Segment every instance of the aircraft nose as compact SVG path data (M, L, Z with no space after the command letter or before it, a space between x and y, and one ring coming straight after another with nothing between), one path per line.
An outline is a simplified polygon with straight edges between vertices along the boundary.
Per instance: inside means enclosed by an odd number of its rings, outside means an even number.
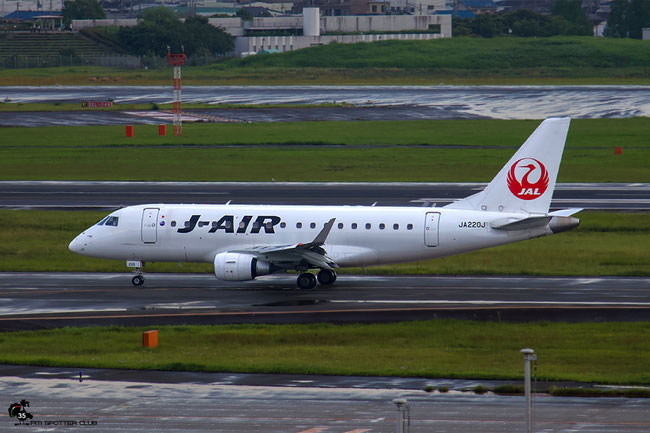
M85 235L86 234L82 233L70 242L69 246L69 250L75 253L79 254L83 254L84 248L85 250L86 243L84 239Z

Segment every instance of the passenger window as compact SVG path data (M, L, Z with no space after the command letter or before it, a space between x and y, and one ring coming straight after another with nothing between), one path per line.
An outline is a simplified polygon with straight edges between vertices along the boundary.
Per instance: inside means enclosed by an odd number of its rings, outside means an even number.
M253 224L253 229L258 229L260 226L259 222L255 221Z
M269 230L273 228L273 224L271 222L267 222L265 225L266 229Z
M119 217L113 216L107 219L104 225L107 226L114 226L114 227L118 226Z
M171 223L171 227L176 227L176 221L172 221Z
M371 225L370 223L366 223L365 228L367 229L371 229Z
M313 230L316 226L316 225L313 221L310 225L310 226Z
M357 229L357 223L352 223L351 226L352 229Z
M410 224L410 222L407 226L407 230L412 230L413 228L413 224Z
M209 224L209 223L204 221L200 221L198 224L199 227L202 227Z
M231 221L226 221L225 226L228 229L232 228L232 224Z
M243 221L242 220L239 224L239 229L245 229L246 227L246 223Z
M298 229L302 228L302 224L303 223L299 222L297 224L296 222L296 226Z
M394 230L398 230L399 228L399 224L395 223L394 225L393 223L393 228Z
M343 229L344 225L343 223L339 223L338 226L339 229Z
M385 224L384 223L380 223L379 225L379 229L382 230L386 229L385 228Z
M286 226L286 222L281 222L280 226L281 228L285 228Z

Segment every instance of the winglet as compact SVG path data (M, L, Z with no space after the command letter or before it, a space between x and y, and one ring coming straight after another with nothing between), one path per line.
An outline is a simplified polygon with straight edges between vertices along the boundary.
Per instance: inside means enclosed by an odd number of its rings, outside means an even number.
M320 246L324 244L334 224L336 218L331 218L324 226L324 227L309 245L312 246Z

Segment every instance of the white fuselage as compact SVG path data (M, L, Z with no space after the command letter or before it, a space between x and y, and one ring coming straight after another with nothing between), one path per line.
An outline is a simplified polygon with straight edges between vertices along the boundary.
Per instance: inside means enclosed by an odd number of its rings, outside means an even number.
M216 205L186 205L152 204L127 207L110 214L118 218L117 225L95 225L80 234L70 245L71 250L90 257L151 262L171 261L178 262L213 262L216 255L222 252L248 250L263 246L293 245L310 242L333 217L334 223L323 248L339 267L366 266L431 259L542 236L554 233L547 225L526 230L508 231L493 229L492 224L520 220L523 214L422 207L312 206Z
M131 261L128 265L140 270L143 262L172 261L214 263L216 278L243 281L280 271L294 270L300 272L297 282L300 288L313 288L317 281L324 286L336 281L335 267L368 266L422 260L442 257L542 236L577 227L579 220L570 216L581 209L567 209L548 213L570 122L568 118L546 119L528 138L484 190L441 208L427 207L301 206L243 205L190 205L156 204L132 206L116 211L75 238L68 247L74 252L93 257ZM143 284L142 274L132 279L134 286ZM310 273L309 269L319 269L317 277Z

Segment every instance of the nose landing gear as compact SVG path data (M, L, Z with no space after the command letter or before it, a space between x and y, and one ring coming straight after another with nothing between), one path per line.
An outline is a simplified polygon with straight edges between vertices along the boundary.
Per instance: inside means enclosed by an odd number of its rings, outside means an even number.
M132 279L132 284L135 286L139 286L143 285L144 281L144 268L145 262L141 261L127 261L127 267L134 268L133 271L136 275Z

